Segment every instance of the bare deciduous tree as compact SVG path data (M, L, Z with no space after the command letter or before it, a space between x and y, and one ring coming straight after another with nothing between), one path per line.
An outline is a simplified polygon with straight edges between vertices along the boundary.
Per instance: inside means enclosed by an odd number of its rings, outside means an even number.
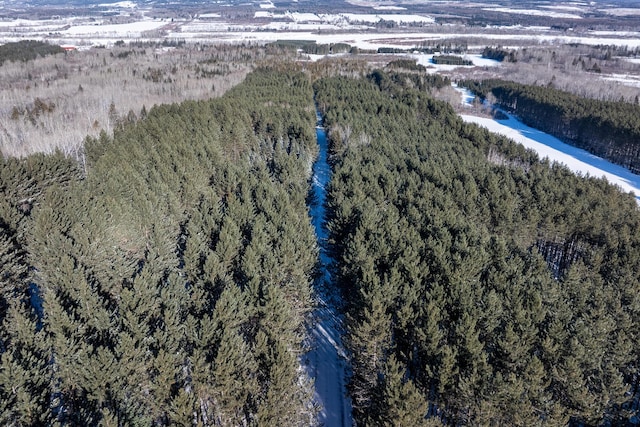
M36 152L50 153L59 150L67 155L81 159L83 141L88 136L97 136L102 129L111 132L117 123L129 121L144 109L159 104L218 97L243 80L248 71L266 56L265 48L248 45L216 45L188 44L170 47L154 44L133 44L108 49L96 48L41 58L25 63L5 63L0 69L0 151L2 155L20 157Z

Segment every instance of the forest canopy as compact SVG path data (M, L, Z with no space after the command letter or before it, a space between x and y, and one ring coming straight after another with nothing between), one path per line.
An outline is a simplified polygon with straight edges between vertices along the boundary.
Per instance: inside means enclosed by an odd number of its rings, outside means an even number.
M311 321L319 251L307 207L312 164L317 155L316 108L320 110L329 140L333 176L327 188L327 223L333 275L344 297L345 340L352 373L348 385L356 425L511 425L624 424L629 418L638 384L640 340L640 215L636 200L601 179L578 176L507 139L462 121L450 106L430 96L430 91L450 86L449 78L424 74L415 61L395 61L387 71L373 70L363 77L333 76L313 80L296 66L259 67L219 99L156 106L83 143L82 163L58 153L3 159L0 173L0 425L185 425L306 426L318 423L312 384L299 360L308 347L305 325Z
M300 73L258 69L222 99L153 107L144 119L124 126L111 137L105 133L86 142L87 176L80 175L77 164L58 155L4 160L2 171L2 252L3 268L0 304L0 425L193 425L311 425L315 416L310 383L299 369L298 356L303 350L304 322L311 305L311 282L318 253L305 202L310 163L315 155L313 94L310 80Z
M6 61L20 61L24 62L35 59L39 56L46 56L64 52L62 47L44 42L32 40L22 40L24 41L12 42L0 45L0 66Z
M627 422L631 389L637 388L640 248L640 217L635 199L600 179L578 177L562 166L548 162L512 142L473 125L465 125L448 105L375 71L369 79L331 78L316 83L316 97L324 112L332 146L335 169L328 196L329 227L338 276L346 299L347 336L353 371L350 387L357 425L566 425L569 421L591 425Z

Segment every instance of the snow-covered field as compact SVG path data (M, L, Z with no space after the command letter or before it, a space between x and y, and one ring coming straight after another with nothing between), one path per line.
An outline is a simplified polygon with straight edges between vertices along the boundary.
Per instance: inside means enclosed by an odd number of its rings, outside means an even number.
M232 20L220 13L206 12L189 18L157 19L151 11L131 2L112 3L108 6L121 7L122 13L116 18L127 23L111 22L109 18L92 18L80 16L38 20L12 19L0 20L0 43L25 39L40 39L62 44L75 44L80 37L83 44L107 45L116 40L156 40L164 38L203 42L219 41L228 42L267 42L275 40L308 40L320 43L347 43L362 49L375 49L379 47L410 48L426 41L436 41L455 38L476 39L485 46L489 39L502 46L521 43L542 44L556 44L577 43L593 45L614 45L632 48L640 47L640 38L637 31L594 31L584 35L573 35L571 31L555 31L547 27L473 27L453 33L449 26L436 24L432 16L420 14L402 13L402 7L382 4L376 2L366 3L372 9L372 13L317 13L290 11L279 13L270 0L258 4L251 19ZM575 3L561 4L538 10L503 8L475 3L474 6L507 13L535 14L553 17L580 18L578 9L585 6ZM381 21L393 21L399 27L381 30L374 26ZM416 26L410 29L403 28L404 24Z
M584 3L582 6L572 5L542 5L539 7L545 9L558 10L562 10L578 12L584 12L585 10Z
M624 74L610 74L608 75L603 75L601 78L604 80L610 81L617 82L626 86L640 87L640 76L636 75Z
M582 16L576 14L559 12L555 12L547 10L527 9L518 9L504 8L493 7L489 8L486 8L483 10L505 13L526 15L537 16L546 16L554 18L575 19L582 19Z
M118 2L110 3L105 3L98 5L103 7L124 8L133 8L137 7L137 3L130 1L122 1Z
M629 16L640 15L640 9L636 8L609 8L607 9L602 9L601 11L608 14L615 16Z
M349 22L355 23L359 22L372 23L376 23L382 21L390 21L398 23L431 23L435 22L434 18L422 15L402 14L362 14L346 13L340 15L347 18Z
M155 30L167 25L167 22L156 20L147 20L132 23L120 24L107 24L79 25L71 26L67 29L61 31L61 35L65 35L76 38L80 36L91 36L97 32L102 35L114 37L135 38L143 37L144 32Z
M411 57L415 59L417 63L426 67L428 72L431 73L446 71L450 71L459 68L486 67L496 67L501 65L501 62L483 57L479 54L473 54L457 55L462 58L473 62L473 65L469 66L451 65L437 64L433 63L434 54L412 54Z

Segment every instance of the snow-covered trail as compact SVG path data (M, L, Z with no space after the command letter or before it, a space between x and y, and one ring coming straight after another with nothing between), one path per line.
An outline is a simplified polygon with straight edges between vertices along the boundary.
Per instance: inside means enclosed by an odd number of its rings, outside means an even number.
M332 282L330 267L333 261L327 253L327 231L325 227L325 212L326 186L332 174L327 159L328 148L325 130L321 126L321 117L318 115L318 125L316 129L317 140L319 145L319 155L313 167L313 181L312 188L314 195L310 208L310 212L320 248L321 274L315 284L318 306L314 312L315 323L310 331L312 342L312 349L304 357L308 375L315 380L315 398L320 407L319 424L328 427L352 427L351 403L346 390L346 379L348 368L345 354L341 339L343 329L342 320L337 309L340 304L340 296Z
M526 125L515 117L503 111L508 118L504 120L500 120L463 114L459 116L466 122L472 122L484 127L491 131L505 136L537 152L539 156L565 165L574 172L599 178L604 177L607 181L620 187L621 191L634 193L640 205L640 176L619 165L610 162L581 149L562 142L558 138ZM463 103L470 103L474 97L469 92L461 88L456 88L464 97Z

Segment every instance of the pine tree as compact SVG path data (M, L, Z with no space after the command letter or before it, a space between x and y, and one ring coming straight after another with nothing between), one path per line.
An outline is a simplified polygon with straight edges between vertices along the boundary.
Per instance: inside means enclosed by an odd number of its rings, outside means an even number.
M428 406L427 400L417 388L412 380L407 378L403 368L393 355L387 359L384 374L384 380L382 396L383 408L381 416L380 425L399 426L428 426L426 417Z

